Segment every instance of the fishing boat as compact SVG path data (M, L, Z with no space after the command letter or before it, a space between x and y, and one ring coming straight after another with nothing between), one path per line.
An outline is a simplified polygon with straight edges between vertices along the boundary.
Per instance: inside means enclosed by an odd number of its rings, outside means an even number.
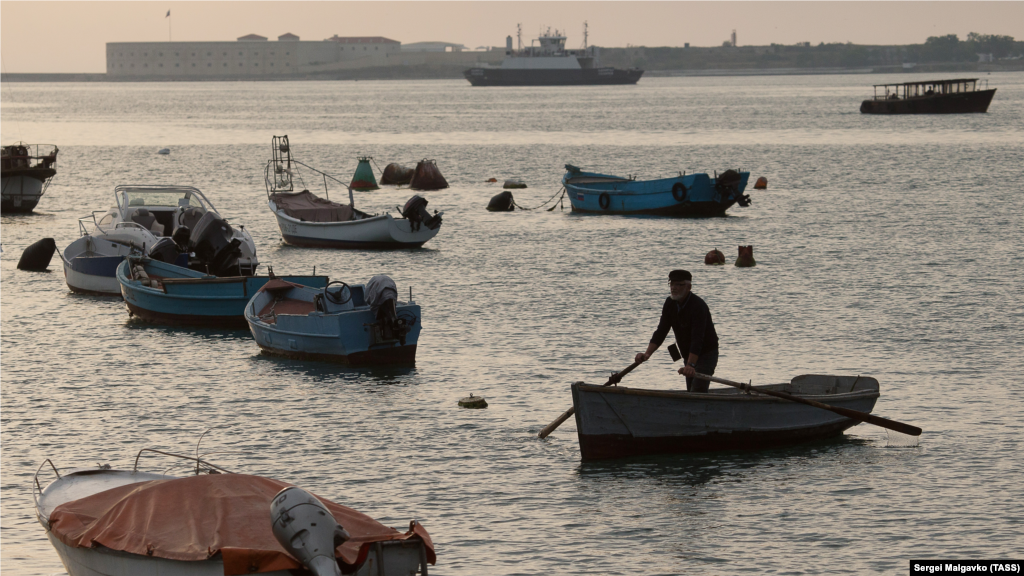
M328 276L282 276L264 275L219 277L170 263L136 254L122 260L117 268L117 280L129 314L149 322L174 325L211 326L230 328L247 328L243 310L254 294L268 282L275 278L319 289L327 286Z
M728 170L711 178L705 172L654 180L637 180L633 177L623 177L583 171L576 166L565 164L566 172L561 180L574 212L627 215L650 215L684 217L701 217L724 216L727 209L736 204L745 207L751 204L750 196L744 193L749 177L749 172Z
M386 275L373 276L365 285L334 281L321 289L305 286L279 279L268 282L253 297L245 309L244 316L258 345L267 354L293 358L332 361L354 366L413 365L421 326L421 308L412 301L412 293L408 302L399 302L396 284Z
M707 393L642 389L617 386L600 386L578 382L571 385L579 443L583 460L597 460L647 454L703 452L726 450L755 450L801 443L840 435L859 421L816 407L732 388L724 389L713 388ZM870 413L879 397L879 383L873 378L857 376L801 375L786 383L755 387L784 393L836 407Z
M576 85L623 85L636 84L645 71L638 69L625 70L601 66L599 47L587 47L587 29L584 23L584 45L582 49L565 49L567 36L557 30L552 33L550 28L535 40L538 45L522 46L521 27L517 34L519 41L517 50L513 50L512 36L506 38L505 58L499 67L473 67L464 72L465 78L474 86L553 86Z
M181 186L122 185L115 188L116 205L105 213L98 211L79 219L80 237L67 246L61 254L66 282L69 288L76 293L107 296L121 296L121 289L116 276L117 266L133 251L163 250L176 245L179 253L195 254L191 257L167 260L221 276L249 276L255 274L258 264L255 245L249 233L241 226L236 229L220 216L208 199L197 188Z
M0 213L29 213L35 208L56 173L55 167L58 151L57 146L46 144L29 144L18 142L14 144L0 147Z
M269 576L288 576L292 574L382 576L428 575L428 565L437 562L430 534L414 519L405 533L388 527L351 508L318 497L288 483L260 476L233 473L197 457L184 456L152 449L141 449L131 470L114 469L109 464L60 471L49 458L40 465L32 481L36 516L70 576L133 576L152 573L167 576L212 576L260 573ZM155 453L188 461L191 473L181 476L141 471L137 466L144 453ZM39 478L47 464L57 478L43 488Z
M292 158L288 136L274 136L272 142L272 158L264 169L268 204L276 218L284 241L293 246L357 249L385 249L418 248L438 234L442 221L443 212L430 214L426 208L428 201L419 195L412 196L399 211L402 217L396 218L389 213L371 214L355 209L352 188L335 178ZM300 166L313 171L317 178L323 178L325 198L321 198L306 189L296 192L293 178ZM329 179L348 189L349 204L331 202L326 184Z
M860 112L867 114L940 114L963 113L985 113L997 89L989 89L987 82L971 79L933 80L892 84L874 85L874 98L862 102ZM984 88L980 85L984 82Z

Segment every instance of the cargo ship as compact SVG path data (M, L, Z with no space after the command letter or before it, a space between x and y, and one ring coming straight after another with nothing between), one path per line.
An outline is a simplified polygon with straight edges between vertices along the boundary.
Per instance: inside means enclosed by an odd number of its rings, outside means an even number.
M554 86L577 85L621 85L636 84L645 71L638 69L620 69L599 66L599 47L586 47L586 27L584 33L584 48L576 50L566 50L565 45L567 37L556 29L552 34L550 29L535 40L536 44L523 48L520 39L518 51L513 49L511 35L506 38L506 56L499 67L480 67L467 69L464 76L474 86Z

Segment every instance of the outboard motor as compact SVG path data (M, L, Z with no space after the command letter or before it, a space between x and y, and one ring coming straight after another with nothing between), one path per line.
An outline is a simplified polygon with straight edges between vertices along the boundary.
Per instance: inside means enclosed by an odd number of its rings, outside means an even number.
M31 271L46 271L49 264L56 249L55 239L51 238L45 238L34 243L25 249L17 265L17 269Z
M415 231L419 230L421 224L427 226L428 229L433 230L439 227L442 222L442 218L440 214L431 215L426 209L428 202L426 199L418 195L414 195L407 201L402 209L401 213L403 217L408 219L412 225L412 230Z
M751 201L749 195L740 194L739 187L743 179L737 170L729 169L716 177L715 189L720 193L723 202L727 202L731 199L736 201L742 207L746 207L750 205Z
M195 253L201 264L209 267L211 273L219 275L238 274L238 260L241 255L240 245L242 241L232 238L233 231L230 225L215 212L207 211L192 230L189 243L190 251Z
M397 287L394 281L387 275L378 275L371 278L365 285L366 300L377 321L371 325L371 344L377 344L397 341L404 347L406 336L412 327L405 318L397 318Z
M159 240L148 249L148 254L151 259L172 264L176 263L180 252L174 240L166 237Z
M341 576L341 571L334 553L336 547L351 538L350 534L341 526L326 507L313 495L295 486L283 489L275 495L270 507L273 535L285 550L316 576Z

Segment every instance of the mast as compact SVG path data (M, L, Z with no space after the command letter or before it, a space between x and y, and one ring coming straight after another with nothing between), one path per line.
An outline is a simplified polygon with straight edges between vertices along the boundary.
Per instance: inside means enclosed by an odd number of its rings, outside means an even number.
M584 40L583 47L585 51L587 49L588 29L588 25L587 21L584 21L584 25L583 36Z
M521 23L517 24L517 50L520 51L522 50L522 41L521 37L522 33L521 28Z

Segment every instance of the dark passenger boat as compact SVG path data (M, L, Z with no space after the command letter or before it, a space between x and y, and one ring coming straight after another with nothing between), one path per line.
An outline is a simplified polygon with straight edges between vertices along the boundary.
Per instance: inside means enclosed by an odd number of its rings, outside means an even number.
M565 50L566 36L556 30L553 35L549 30L537 39L540 45L512 50L512 36L506 38L506 57L500 66L495 68L481 67L465 70L465 77L474 86L544 86L567 85L609 85L636 84L642 75L644 70L634 69L625 70L599 66L599 47L586 47L586 30L584 34L584 48L577 50Z
M984 89L980 89L978 79L953 79L878 85L874 85L875 93L873 99L863 101L860 112L870 114L940 114L963 113L985 113L997 89L988 89L986 80ZM878 88L884 89L880 95Z

